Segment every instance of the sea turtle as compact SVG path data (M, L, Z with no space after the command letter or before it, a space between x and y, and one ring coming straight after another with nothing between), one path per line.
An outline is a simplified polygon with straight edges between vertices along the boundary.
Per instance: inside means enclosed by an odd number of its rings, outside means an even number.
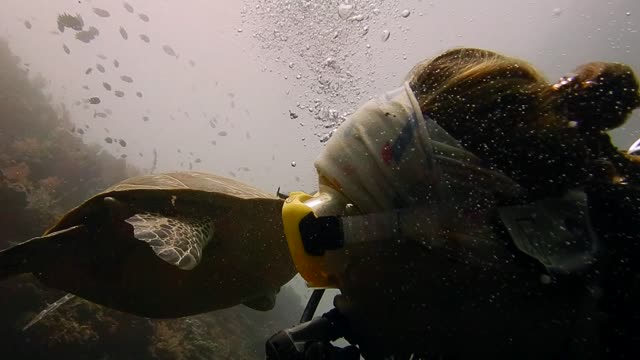
M92 197L66 214L43 235L0 252L0 280L20 273L32 273L46 286L66 291L98 304L137 315L155 318L171 318L191 315L228 307L241 303L258 310L268 310L273 308L277 291L297 273L290 257L282 228L281 211L283 200L235 180L201 172L190 171L132 177L121 182Z

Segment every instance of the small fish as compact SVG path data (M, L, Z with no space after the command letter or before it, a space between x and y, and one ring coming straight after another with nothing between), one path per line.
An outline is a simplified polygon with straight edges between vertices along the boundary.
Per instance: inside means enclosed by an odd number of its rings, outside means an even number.
M91 42L99 33L99 32L96 27L91 26L88 31L82 31L78 32L75 36L77 40L87 43Z
M24 25L27 29L31 29L32 28L32 24L27 20L24 21Z
M122 154L120 157L124 159L127 158L127 154Z
M107 108L103 111L109 115L113 114L111 113L113 112L109 109Z
M124 1L123 5L126 10L131 13L133 13L134 9L131 5L125 2Z
M217 135L222 136L226 136L229 134L225 131L221 131L217 133L219 134Z
M83 85L82 88L86 90L89 90L89 87L87 85Z
M85 72L86 75L90 74L92 72L93 68L89 67L91 68L87 68Z
M176 54L174 50L168 45L163 45L163 47L162 48L165 53L170 56L176 56Z
M106 60L107 58L106 56L102 54L98 54L97 57L103 60Z
M105 17L105 18L110 16L110 13L106 10L99 8L93 8L93 12L100 17Z
M148 120L149 122L149 117L147 116L143 116L143 121L147 122Z
M84 130L80 128L81 129L77 129L76 132L80 134L81 135L82 135L86 132Z
M121 78L121 80L128 83L132 83L133 81L133 80L130 76L124 75L122 75Z
M94 112L94 116L92 117L97 118L95 117L102 118L106 118L107 116L107 114L106 113L98 112Z
M141 40L147 43L151 42L150 41L150 40L149 36L148 36L144 34L140 34L139 36Z
M195 63L194 60L189 60L189 63L191 67L195 67Z
M107 91L111 91L111 85L109 83L105 82L103 82L103 86Z
M138 91L137 93L136 91L136 96L140 98L144 97L143 96L142 92Z
M63 49L66 54L70 54L70 50L67 45L63 44Z
M201 163L202 162L200 158L197 158L193 161L196 163Z
M138 15L141 20L145 22L148 22L149 21L149 17L145 14L141 13Z
M82 17L77 13L76 16L72 16L66 13L57 16L57 20L58 30L63 33L65 28L70 28L76 31L82 31L84 24Z
M290 110L289 109L289 113L290 119L297 119L298 117L298 115Z
M119 143L121 147L126 147L127 145L126 141L122 139L121 139L117 141L119 142L117 143Z
M119 90L117 90L114 92L115 96L119 97L123 97L124 96L124 92Z
M88 99L88 102L91 104L100 104L101 102L100 98L96 97L92 97Z
M121 26L120 25L119 31L123 39L126 40L128 39L128 35L125 29Z
M117 68L119 67L119 61L116 59L114 59L113 62L114 67Z
M104 65L103 67L101 64L96 64L96 66L97 70L101 72L102 73L106 72L105 71Z

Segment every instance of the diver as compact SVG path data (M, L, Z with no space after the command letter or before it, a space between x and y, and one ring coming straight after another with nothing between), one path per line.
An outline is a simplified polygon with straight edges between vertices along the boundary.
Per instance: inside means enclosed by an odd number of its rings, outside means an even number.
M366 359L401 358L464 358L490 354L493 358L600 358L630 355L638 338L637 323L640 313L634 306L638 298L638 237L634 214L640 204L640 163L634 154L618 150L605 132L622 125L640 104L639 84L631 68L623 64L596 62L581 66L555 84L548 84L534 67L521 60L483 49L457 48L415 65L401 87L363 105L340 126L314 164L319 176L319 192L313 195L293 192L282 209L285 231L295 266L311 287L341 289L329 313L277 334L267 342L267 358L326 359L353 359L359 350ZM339 350L329 342L343 336L359 349Z

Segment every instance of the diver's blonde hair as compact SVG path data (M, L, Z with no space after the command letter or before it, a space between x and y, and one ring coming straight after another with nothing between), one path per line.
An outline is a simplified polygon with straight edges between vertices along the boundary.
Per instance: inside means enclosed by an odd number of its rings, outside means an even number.
M460 127L468 124L488 126L492 124L480 124L485 118L491 117L494 122L508 117L510 122L543 121L539 114L540 106L545 104L542 94L549 85L542 75L530 64L522 60L505 56L488 50L472 48L458 48L447 51L435 58L418 63L410 72L407 79L416 96L423 112L454 132Z

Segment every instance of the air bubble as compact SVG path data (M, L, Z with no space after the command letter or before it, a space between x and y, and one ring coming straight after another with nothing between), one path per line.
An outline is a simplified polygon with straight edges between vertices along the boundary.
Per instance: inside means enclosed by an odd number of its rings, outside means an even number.
M292 167L296 167L296 165L297 165L295 161L292 161L291 164Z
M388 40L390 36L390 31L388 30L383 30L381 34L381 40L384 42Z
M341 18L346 20L347 19L353 14L353 5L347 4L340 4L338 8L338 13Z

